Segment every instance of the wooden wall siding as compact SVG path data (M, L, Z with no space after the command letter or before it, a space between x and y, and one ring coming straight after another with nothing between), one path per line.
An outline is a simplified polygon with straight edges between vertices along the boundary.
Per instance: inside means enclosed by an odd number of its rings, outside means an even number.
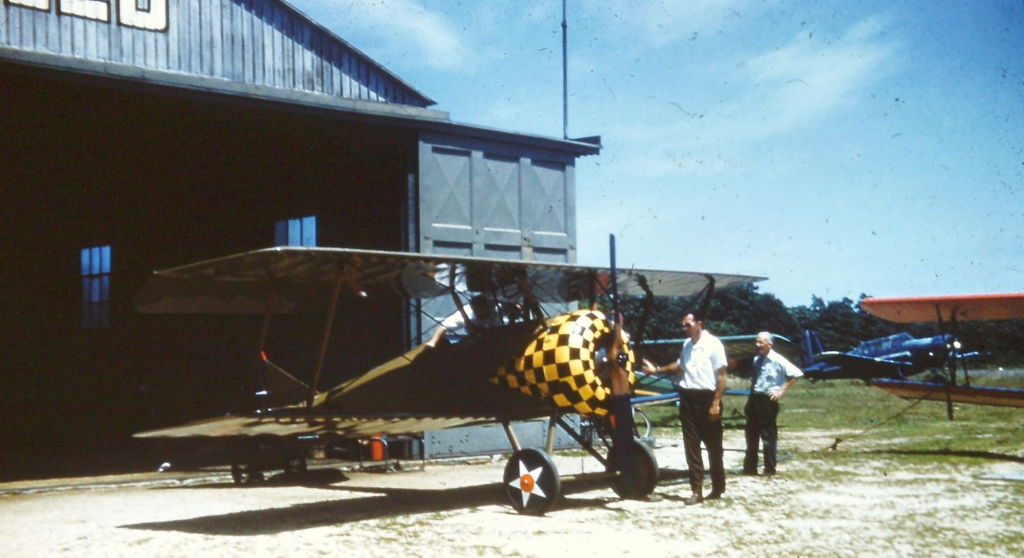
M120 16L118 0L0 0L0 60L5 47L152 69L367 101L422 107L433 105L431 101L339 38L284 3L273 0L148 0L151 11L166 10L166 18L157 16L153 21L164 21L164 29L144 29L130 26ZM83 16L67 14L73 3L109 8Z

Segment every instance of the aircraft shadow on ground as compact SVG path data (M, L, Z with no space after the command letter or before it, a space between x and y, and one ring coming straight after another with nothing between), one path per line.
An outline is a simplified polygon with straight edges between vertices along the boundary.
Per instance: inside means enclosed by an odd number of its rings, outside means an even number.
M334 486L333 483L348 479L338 471L334 476L324 474L314 475L315 482L287 482L291 486L304 486L355 493L363 493L369 496L323 502L319 502L170 521L131 524L119 526L128 529L181 532L199 534L233 536L265 535L374 519L458 510L493 505L506 506L508 514L516 514L508 504L502 484L498 483L446 489L375 488ZM583 498L574 496L608 487L608 478L604 473L563 478L562 483L563 498L556 504L553 514L561 510L603 506L618 499L609 497ZM238 486L228 483L219 483L190 488L229 488ZM681 472L663 469L661 474L677 479Z
M945 456L966 457L1024 463L1024 457L1006 454L982 451L957 450L943 449L937 449L935 450L874 450L869 453L899 455L922 455Z

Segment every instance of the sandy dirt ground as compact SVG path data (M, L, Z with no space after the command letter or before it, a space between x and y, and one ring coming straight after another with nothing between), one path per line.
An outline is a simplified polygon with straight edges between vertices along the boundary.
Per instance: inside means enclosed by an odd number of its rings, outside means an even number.
M154 474L0 485L0 554L6 557L132 557L439 556L1024 556L1024 482L988 478L994 474L1020 474L1024 466L1015 462L986 462L964 466L925 465L894 470L883 454L839 471L825 453L802 453L780 464L780 475L774 478L729 476L726 497L697 506L684 507L682 500L689 495L681 439L659 438L655 456L670 478L646 501L620 501L603 481L587 476L600 468L593 459L578 454L556 458L566 494L555 510L542 517L519 516L506 504L500 483L504 462L499 458L428 464L425 471L388 474L315 468L298 483L272 478L259 486L235 486L224 472L183 475ZM799 439L783 437L783 448L825 448L836 434L803 433ZM726 434L726 448L743 448L741 431ZM727 450L727 467L738 467L743 454Z

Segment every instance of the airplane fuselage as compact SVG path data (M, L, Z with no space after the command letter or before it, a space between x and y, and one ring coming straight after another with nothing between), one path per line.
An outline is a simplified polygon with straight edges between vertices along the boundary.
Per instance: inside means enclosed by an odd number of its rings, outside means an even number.
M929 369L942 366L946 363L953 340L952 335L946 334L923 338L915 338L907 333L899 333L894 335L864 342L852 351L851 354L872 358L890 360L907 364L913 370L909 373L919 372Z

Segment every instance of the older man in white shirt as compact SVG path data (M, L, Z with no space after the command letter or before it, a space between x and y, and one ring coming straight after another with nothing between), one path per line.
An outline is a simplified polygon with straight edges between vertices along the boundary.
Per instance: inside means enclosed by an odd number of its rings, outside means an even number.
M762 332L757 335L755 343L759 354L754 357L751 381L751 391L745 408L746 422L745 432L746 440L746 450L743 469L743 475L757 475L758 445L760 440L763 447L764 465L764 474L770 476L776 474L778 433L777 428L777 418L779 411L779 401L786 392L803 374L801 370L784 357L773 350L773 336L768 332Z

